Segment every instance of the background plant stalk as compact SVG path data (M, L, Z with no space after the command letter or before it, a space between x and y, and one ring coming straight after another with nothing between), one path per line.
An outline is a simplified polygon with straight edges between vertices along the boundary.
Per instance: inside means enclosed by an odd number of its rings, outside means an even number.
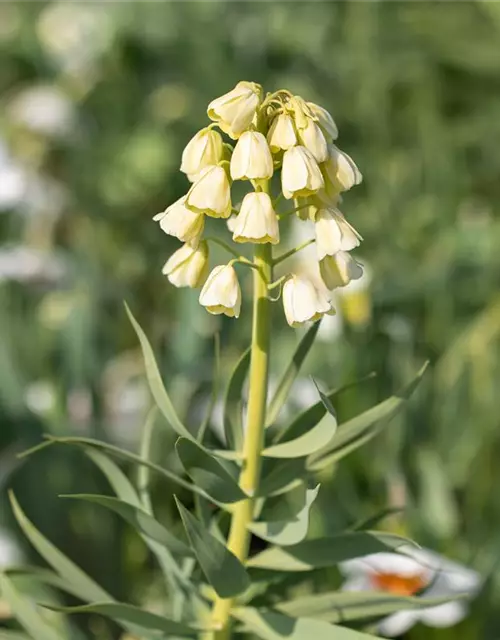
M270 301L268 297L268 283L272 281L272 248L270 244L256 245L254 261L258 269L253 269L254 287L254 301L248 408L244 444L244 462L239 483L244 492L251 497L238 503L233 513L228 542L228 548L244 564L248 554L250 535L248 525L253 521L254 500L259 484L261 465L261 455L264 443L264 435L267 398L270 343ZM222 599L218 598L214 605L212 617L213 621L222 625L222 629L212 635L213 640L225 640L230 637L230 613L233 603L233 599Z

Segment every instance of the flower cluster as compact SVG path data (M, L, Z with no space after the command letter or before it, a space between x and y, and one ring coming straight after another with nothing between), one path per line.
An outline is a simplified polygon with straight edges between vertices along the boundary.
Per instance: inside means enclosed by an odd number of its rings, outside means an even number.
M332 117L325 109L285 90L263 95L262 86L242 80L233 90L209 103L207 113L212 123L194 135L183 151L181 169L192 184L187 193L154 218L165 233L176 237L185 244L172 255L162 270L174 286L202 287L199 302L211 313L239 317L241 303L241 291L234 265L240 263L255 266L247 259L236 257L225 265L218 265L208 274L209 253L207 239L202 240L207 217L226 219L234 243L276 244L280 243L280 225L285 224L289 213L314 223L318 265L323 287L305 275L290 273L281 280L285 315L290 326L297 326L335 312L331 300L331 291L361 277L362 267L349 252L360 244L361 237L338 208L343 192L360 183L362 177L353 160L333 143L338 138L338 130ZM245 181L249 188L241 203L233 206L231 188L233 181ZM294 201L290 211L277 211L277 203L284 200ZM217 128L228 136L232 142L225 141ZM237 257L237 252L219 241Z

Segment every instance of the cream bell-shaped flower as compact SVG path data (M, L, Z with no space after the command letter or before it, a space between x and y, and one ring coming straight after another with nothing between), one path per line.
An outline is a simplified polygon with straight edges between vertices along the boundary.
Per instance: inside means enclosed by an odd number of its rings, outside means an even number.
M230 164L230 172L232 180L247 180L268 179L272 177L273 171L273 161L269 147L266 139L262 133L254 131L246 131L240 137L234 149Z
M187 243L173 253L164 266L162 272L174 286L195 288L200 286L205 280L208 273L208 259L209 255L208 246L206 241L201 241L196 249Z
M347 285L353 280L359 279L363 274L362 266L347 252L343 251L339 251L334 256L326 255L320 262L320 271L321 277L326 287L330 290Z
M334 209L322 208L317 211L315 218L315 230L317 254L319 261L329 254L331 256L340 251L349 251L360 245L362 238L358 233L347 221L338 209Z
M202 170L197 180L190 189L186 197L186 206L190 209L197 212L206 214L212 217L221 218L226 218L230 216L232 207L231 200L230 184L225 169L221 166L211 166Z
M281 114L274 118L268 131L267 138L270 148L273 153L277 153L282 150L285 151L289 149L297 144L297 136L293 119L289 114Z
M180 170L184 173L188 175L189 179L193 182L204 168L218 164L223 158L224 153L222 137L219 132L207 127L199 131L187 144L182 154L182 160Z
M243 200L240 211L234 223L233 230L233 240L236 242L267 243L277 244L280 240L278 219L272 205L271 197L267 193L261 192L251 192L246 195Z
M261 86L253 82L241 81L229 92L213 100L208 106L207 113L209 118L217 123L219 127L233 139L237 139L251 124L261 99L262 90Z
M339 563L339 569L346 579L342 590L349 591L379 591L394 596L412 596L426 598L455 598L459 596L475 596L480 589L481 579L478 573L426 549L409 549L405 555L392 553L376 553ZM377 631L385 637L394 637L402 635L418 622L433 627L448 627L458 623L467 615L468 608L466 600L462 599L434 606L398 611L379 622Z
M328 159L329 155L327 141L319 125L313 120L307 118L307 122L306 127L298 130L300 143L309 150L317 162L320 163L324 162Z
M319 190L324 187L324 180L318 165L315 159L309 150L302 146L296 146L289 149L284 153L281 178L283 195L287 200L296 197L313 195Z
M323 166L327 179L331 184L331 192L350 190L353 186L360 184L362 180L362 175L355 163L349 155L339 149L334 145L328 145L329 157ZM329 186L327 183L327 192Z
M307 276L294 274L284 283L282 295L285 314L288 324L293 327L298 327L307 322L319 320L325 314L331 314L335 312L330 302L323 291L317 288Z
M239 317L241 305L241 292L235 269L231 264L217 266L213 269L204 285L200 294L199 301L202 306L206 307L207 311L213 314L224 314L230 317Z
M319 125L330 142L338 138L338 128L329 112L321 106L311 102L306 102L313 116L317 118Z
M204 226L204 217L202 213L190 210L185 206L186 196L183 196L164 211L154 216L153 220L158 221L162 230L167 234L176 237L183 242L186 242L196 246L203 232Z

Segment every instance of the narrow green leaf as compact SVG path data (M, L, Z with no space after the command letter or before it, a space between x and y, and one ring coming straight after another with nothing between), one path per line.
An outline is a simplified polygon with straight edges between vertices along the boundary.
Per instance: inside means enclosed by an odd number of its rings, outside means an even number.
M294 618L267 610L259 610L252 608L236 608L231 612L233 617L244 623L246 628L264 640L307 640L311 639L318 640L373 640L375 636L365 634L357 631L318 620L306 618Z
M342 561L378 552L389 552L409 546L417 546L413 542L405 538L392 534L369 531L348 533L335 536L307 540L299 544L283 549L279 547L271 547L253 557L247 562L247 566L278 571L307 571L317 568L334 566Z
M272 426L277 419L281 409L285 403L291 388L299 373L301 367L313 344L320 325L320 320L311 326L307 332L302 338L293 355L290 363L283 374L276 391L267 409L266 424L267 427Z
M90 458L101 471L108 481L114 491L120 498L120 499L133 505L139 507L140 503L137 493L129 480L119 467L107 456L94 448L85 448L85 455Z
M151 392L158 407L171 426L179 435L192 440L194 439L192 435L181 421L177 414L169 396L163 384L153 351L147 337L137 321L126 303L125 308L131 323L139 339L144 359L147 378Z
M142 430L139 454L142 459L149 460L151 459L153 447L153 438L158 409L155 405L148 413ZM139 502L148 513L152 514L152 505L150 493L150 481L151 469L142 465L137 468L137 478L138 496ZM126 499L117 493L117 495L129 503L131 501Z
M320 486L318 484L314 489L306 490L304 504L303 508L290 520L278 520L262 522L255 522L249 525L249 529L256 535L261 538L278 545L283 546L295 545L303 541L308 533L309 521L309 512L311 507L317 496Z
M381 510L368 518L358 521L354 526L350 527L353 531L361 531L367 529L371 529L375 527L382 521L386 518L397 513L401 513L404 509L399 507L390 507Z
M238 361L232 373L225 393L224 402L223 420L224 432L228 448L238 451L242 449L243 439L242 416L242 397L243 387L249 368L251 351L249 347L242 355Z
M33 640L28 636L21 632L4 629L0 629L0 640Z
M323 395L318 402L303 411L289 423L277 430L273 438L273 443L279 443L285 439L290 440L298 437L312 429L325 415L327 411L325 403L332 403L337 396L346 390L374 377L375 373L371 373L362 378L335 388Z
M314 428L295 439L269 446L263 450L262 455L266 457L279 458L293 458L304 457L324 448L332 439L335 434L337 425L334 417L330 415L326 415Z
M4 601L8 604L19 623L31 636L37 640L65 640L56 630L39 612L33 603L16 589L7 575L0 572L0 592Z
M275 459L269 458L263 459L262 472L262 477L257 494L258 497L267 497L279 495L290 490L299 484L302 478L306 475L305 464L305 460L300 458L293 458L281 461Z
M174 554L183 557L193 557L193 553L189 546L172 534L152 516L143 510L119 499L103 495L85 494L73 494L69 495L63 495L59 497L86 501L100 505L112 511L117 514L139 532L170 550Z
M82 598L78 588L73 588L73 585L53 571L47 569L31 566L16 566L14 567L9 567L8 571L6 572L16 586L23 583L23 581L30 583L38 582L75 596L77 598Z
M54 570L70 583L82 600L90 601L97 600L110 600L111 598L105 591L70 560L40 533L28 519L22 510L13 493L9 491L9 497L14 514L19 525L28 539L41 556L52 566Z
M168 480L175 483L188 490L199 494L206 497L202 489L188 482L176 474L154 463L144 459L126 450L104 442L90 438L70 437L60 437L48 436L51 442L56 443L77 446L84 448L93 448L105 451L119 458L127 460L139 465L145 466L156 472Z
M235 479L217 459L196 443L184 438L179 438L176 443L176 450L180 461L186 471L194 481L196 485L200 487L211 497L217 502L228 503L233 503L241 500L246 497L238 485ZM235 467L235 475L237 470Z
M311 455L308 460L308 467L315 470L321 469L335 461L337 456L345 449L351 450L350 445L360 446L377 434L382 426L384 426L403 408L421 380L427 367L427 362L410 383L398 393L343 424L339 427L332 441L323 448Z
M464 595L455 597L445 596L434 598L422 596L400 596L378 591L360 591L356 592L346 591L337 591L303 596L275 605L279 611L293 617L301 617L306 616L330 622L344 622L386 616L399 611L421 609L440 605L458 599L464 599Z
M227 598L235 596L245 591L251 585L247 572L240 562L225 546L209 533L206 529L176 498L177 506L188 537L197 559L206 578L221 598Z
M47 608L52 610L70 614L85 613L90 613L102 615L115 620L132 624L142 629L154 631L159 631L177 636L186 637L195 637L202 629L198 625L181 622L177 622L164 617L144 610L129 604L110 602L100 602L87 605L70 607L58 607L50 605L43 605Z

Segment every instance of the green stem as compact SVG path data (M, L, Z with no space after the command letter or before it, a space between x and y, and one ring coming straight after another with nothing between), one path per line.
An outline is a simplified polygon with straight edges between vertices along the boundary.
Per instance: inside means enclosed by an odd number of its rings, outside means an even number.
M239 482L240 486L249 497L237 503L234 508L228 540L228 549L244 564L246 560L249 548L250 534L248 526L254 519L254 503L259 484L261 465L261 454L264 444L265 417L267 398L269 356L270 346L270 301L268 297L268 283L272 281L272 248L270 244L255 246L254 264L259 268L254 270L254 299L248 409L243 452L244 460ZM230 636L230 614L234 600L217 598L212 613L212 621L220 626L221 630L213 633L212 640L227 640Z
M272 261L273 267L279 264L288 258L294 255L298 252L314 243L316 239L311 239L306 241L300 245L281 255L277 257Z

